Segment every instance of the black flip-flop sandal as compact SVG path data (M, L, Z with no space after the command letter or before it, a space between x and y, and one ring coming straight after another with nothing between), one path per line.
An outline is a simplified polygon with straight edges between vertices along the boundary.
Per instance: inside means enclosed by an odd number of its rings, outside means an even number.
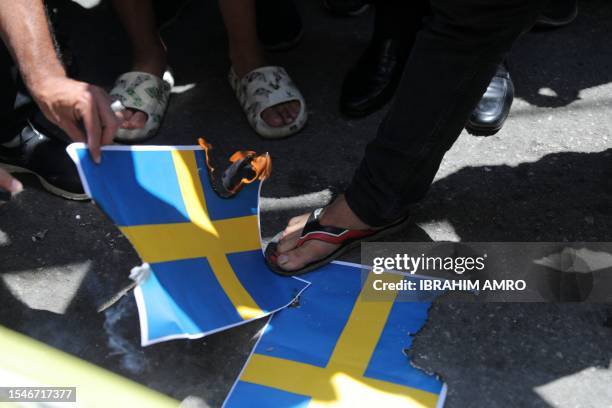
M322 212L323 208L319 208L311 213L309 218L302 231L302 233L297 243L296 248L301 246L308 241L315 240L326 242L340 246L333 252L327 256L311 263L298 270L292 271L281 269L277 263L277 242L273 242L269 243L264 252L265 259L267 264L271 270L278 274L286 276L293 276L303 274L318 268L336 259L349 250L357 246L362 242L375 240L384 235L400 229L405 223L409 217L404 217L380 229L356 230L352 230L330 226L324 226L319 223L320 216Z

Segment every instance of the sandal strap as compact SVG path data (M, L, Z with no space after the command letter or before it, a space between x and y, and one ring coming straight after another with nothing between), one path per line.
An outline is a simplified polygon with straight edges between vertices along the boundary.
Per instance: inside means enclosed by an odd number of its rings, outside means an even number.
M113 99L121 101L124 107L139 110L149 114L155 114L167 105L170 93L171 85L163 79L148 73L135 71L122 74L116 81L113 89L110 94Z
M233 69L230 72L231 79L235 88L241 104L245 110L249 109L258 115L266 109L279 104L295 100L301 101L303 99L301 94L284 68L279 66L264 66L249 72L243 78L238 79Z
M297 243L297 247L301 246L305 243L311 240L315 240L322 241L338 245L345 242L363 238L375 234L377 230L353 230L331 226L322 226L319 221L323 208L318 208L310 214L309 218L302 231L302 233Z

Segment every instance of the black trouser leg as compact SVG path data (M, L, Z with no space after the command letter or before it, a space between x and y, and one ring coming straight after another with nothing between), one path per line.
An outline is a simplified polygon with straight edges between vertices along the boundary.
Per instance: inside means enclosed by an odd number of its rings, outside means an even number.
M14 106L17 93L17 87L12 74L13 61L8 51L0 40L0 143L11 140L15 135L14 133L16 124L15 123Z
M373 36L373 42L380 41L387 39L401 39L408 47L412 46L416 34L422 27L424 15L425 16L430 14L429 0L379 0L374 2L375 8L375 12Z
M422 198L431 184L445 153L452 145L462 130L469 115L481 97L496 70L518 36L532 26L545 0L431 0L432 15L419 33L405 67L403 77L390 110L379 128L377 136L367 147L365 156L346 192L347 202L356 215L368 225L382 226L406 214L408 206Z

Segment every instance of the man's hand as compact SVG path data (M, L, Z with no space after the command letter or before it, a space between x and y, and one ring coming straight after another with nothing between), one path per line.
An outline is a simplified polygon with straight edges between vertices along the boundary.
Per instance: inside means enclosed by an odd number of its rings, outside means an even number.
M42 0L22 0L0 1L0 36L15 60L26 85L45 116L52 122L60 127L75 141L87 142L93 158L96 162L100 162L100 145L111 143L120 122L110 108L111 101L108 95L100 88L84 83L68 79L65 70L57 56L51 36Z
M16 179L12 177L9 173L4 170L0 168L0 188L15 194L21 192L23 188L22 184Z
M47 119L65 131L74 141L87 143L88 147L95 162L99 164L101 157L100 146L112 143L114 137L120 125L121 115L112 111L110 106L112 102L108 94L99 87L60 76L47 78L30 88L36 102Z

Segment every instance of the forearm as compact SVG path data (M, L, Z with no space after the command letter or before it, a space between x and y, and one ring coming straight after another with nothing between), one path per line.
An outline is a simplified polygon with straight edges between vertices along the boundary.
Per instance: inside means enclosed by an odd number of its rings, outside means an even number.
M50 78L65 77L66 73L59 59L55 50L42 0L0 0L0 34L4 42L11 53L21 73L23 80L28 87L34 94L39 84Z

